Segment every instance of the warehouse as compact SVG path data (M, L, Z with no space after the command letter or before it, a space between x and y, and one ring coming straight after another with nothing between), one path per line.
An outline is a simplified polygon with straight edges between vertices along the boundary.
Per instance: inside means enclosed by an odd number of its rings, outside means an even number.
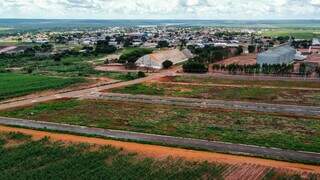
M192 53L187 49L181 51L177 49L170 49L172 50L167 50L161 51L146 55L142 57L136 61L136 65L139 67L144 67L156 69L162 69L162 63L167 60L171 61L173 64L177 64L188 60L188 59L193 57Z
M257 63L260 64L289 64L293 62L295 58L296 52L296 50L289 45L288 44L284 44L286 45L283 45L270 49L269 50L258 54L257 57Z

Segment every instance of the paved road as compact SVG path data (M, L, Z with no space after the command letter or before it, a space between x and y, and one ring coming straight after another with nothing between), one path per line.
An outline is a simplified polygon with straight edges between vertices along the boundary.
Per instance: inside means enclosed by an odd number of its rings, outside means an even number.
M198 99L192 98L169 97L159 96L137 95L122 94L110 93L102 93L100 94L87 96L84 98L91 99L100 99L120 101L133 102L139 102L157 104L179 105L184 106L194 107L209 108L218 108L240 110L247 110L261 112L281 113L288 114L300 115L305 116L320 116L320 107L310 106L283 105L277 104L256 103L250 102L229 101L219 100Z
M7 118L0 118L0 124L4 125L19 126L31 128L52 130L89 135L95 135L103 137L110 138L125 140L129 140L147 142L158 143L167 145L178 146L213 151L217 152L261 157L289 161L307 162L320 164L320 153L302 152L262 147L237 144L233 144L220 142L200 140L198 139L183 138L160 135L148 134L132 132L113 130L109 130L79 126L70 125L36 121L26 120Z

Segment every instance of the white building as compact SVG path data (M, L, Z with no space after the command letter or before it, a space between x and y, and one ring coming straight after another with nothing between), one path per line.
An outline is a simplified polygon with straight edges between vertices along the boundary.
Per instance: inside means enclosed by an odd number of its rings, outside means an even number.
M272 48L267 51L260 53L257 56L257 63L262 65L263 64L289 64L293 62L295 58L296 52L297 54L296 50L289 45L285 44L277 47Z
M139 67L146 67L156 69L161 69L163 68L162 63L167 60L171 61L173 64L177 64L188 60L188 59L193 57L193 54L187 49L185 49L181 51L177 49L170 49L172 50L167 50L161 51L146 55L142 57L136 61L136 65Z

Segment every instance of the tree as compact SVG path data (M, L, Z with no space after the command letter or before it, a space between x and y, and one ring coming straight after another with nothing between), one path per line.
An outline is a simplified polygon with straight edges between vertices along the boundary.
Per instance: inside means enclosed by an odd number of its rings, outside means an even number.
M254 53L256 51L256 47L253 45L249 45L248 48L249 53Z
M146 77L145 73L141 71L139 71L137 75L138 75L138 78L142 78Z
M190 60L188 60L183 66L183 71L187 73L204 73L208 72L208 69L205 64L198 62L192 59Z
M162 63L163 68L168 69L172 66L173 66L173 62L169 60L167 60Z
M115 46L109 45L109 41L105 40L101 40L97 42L96 49L95 51L98 53L106 53L111 54L109 53L113 53L118 49Z
M119 63L130 63L134 64L139 58L147 54L153 53L151 49L141 48L137 48L139 49L135 49L126 53L122 54L119 59Z
M56 54L56 56L55 54L53 58L55 62L60 62L61 60L61 55L60 54Z
M160 41L158 43L157 48L162 48L169 47L169 42L165 40Z
M132 44L132 40L127 38L127 39L124 40L124 47L130 47Z

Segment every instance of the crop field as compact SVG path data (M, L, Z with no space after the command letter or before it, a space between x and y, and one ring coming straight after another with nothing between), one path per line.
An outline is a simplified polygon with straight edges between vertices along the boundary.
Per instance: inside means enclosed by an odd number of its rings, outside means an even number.
M0 112L0 116L19 118L51 122L62 123L109 129L114 129L148 133L211 140L254 145L304 151L320 152L320 118L310 117L289 116L273 114L231 110L190 108L181 106L175 106L152 104L121 102L97 100L75 100L71 99L38 104L29 107L13 109Z
M4 134L2 133L0 137L0 171L1 169L0 179L92 179L93 176L96 179L175 179L184 179L188 178L195 179L205 176L209 178L222 178L221 172L224 170L225 166L206 163L189 162L181 160L168 159L160 161L148 158L139 157L135 154L129 154L121 150L109 146L105 147L97 147L84 144L67 144L60 142L52 142L47 138L37 141L31 140L29 136L17 133L10 133Z
M293 29L273 29L266 31L262 32L262 35L267 36L273 37L286 36L290 36L294 37L298 39L311 39L315 37L318 37L320 33L320 29L297 29L291 28Z
M55 142L49 138L45 138L40 140L32 140L30 136L15 132L4 133L0 131L0 168L1 172L0 179L91 179L95 177L94 179L148 179L220 179L240 177L244 179L255 176L264 179L301 179L301 174L294 172L287 172L280 170L267 167L250 165L232 165L204 162L193 162L182 159L177 159L170 157L162 160L151 158L142 157L137 154L129 153L124 150L118 149L111 146L102 146L96 145ZM311 174L303 175L312 178L317 178L316 174Z
M60 78L43 76L35 75L20 74L12 73L0 73L0 100L6 99L14 97L21 96L29 94L33 92L51 89L58 89L62 88L79 83L81 83L85 82L85 80L81 78Z
M140 84L109 90L114 93L131 94L158 95L156 96L184 97L189 98L212 99L222 100L239 101L253 102L270 103L289 104L298 105L307 105L316 106L320 105L320 90L305 90L272 88L260 87L237 87L221 86L197 85L193 84L161 83L144 83Z

